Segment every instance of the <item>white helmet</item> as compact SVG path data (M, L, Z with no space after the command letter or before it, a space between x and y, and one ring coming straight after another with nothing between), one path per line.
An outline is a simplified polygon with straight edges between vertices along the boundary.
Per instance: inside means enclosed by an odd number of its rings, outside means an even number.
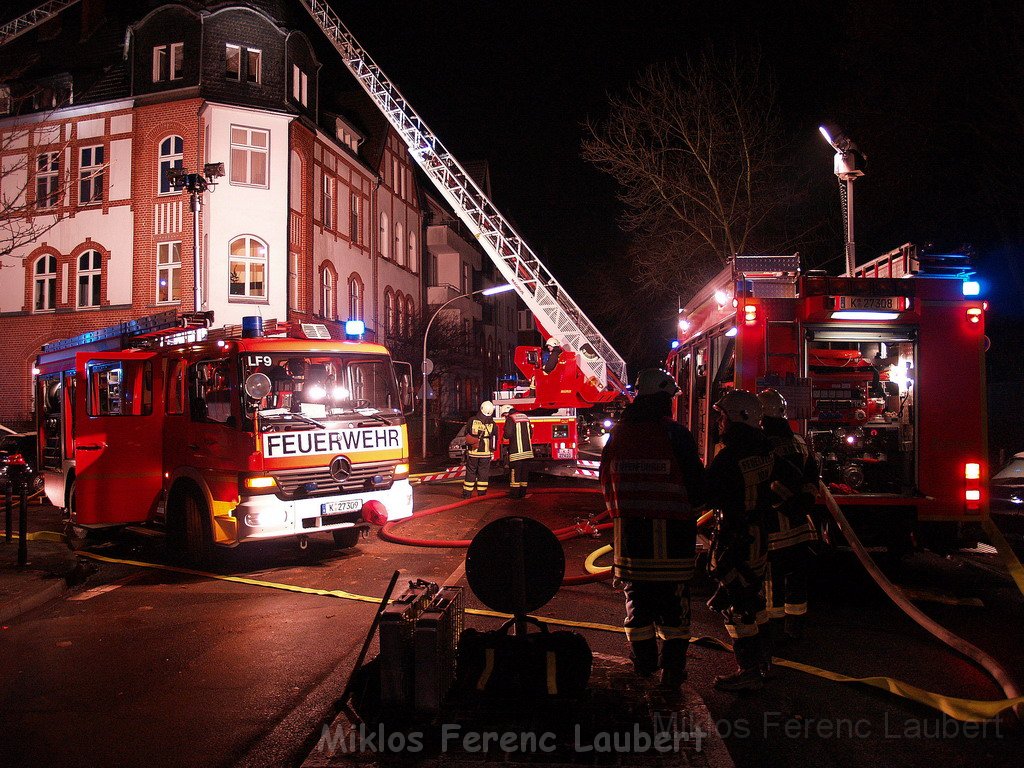
M761 404L764 417L780 418L782 419L786 418L787 401L782 394L775 389L770 388L758 393L757 398Z
M730 422L758 426L762 415L762 405L758 398L748 391L735 389L726 392L714 406L715 410L725 414Z
M546 342L546 347L551 348L559 345L558 341L553 337L549 337Z
M643 370L638 374L635 385L636 394L639 396L656 394L664 392L670 395L675 395L679 389L670 373L662 369L651 368Z
M481 403L479 408L482 415L489 417L493 416L495 409L494 403L489 400L486 400Z

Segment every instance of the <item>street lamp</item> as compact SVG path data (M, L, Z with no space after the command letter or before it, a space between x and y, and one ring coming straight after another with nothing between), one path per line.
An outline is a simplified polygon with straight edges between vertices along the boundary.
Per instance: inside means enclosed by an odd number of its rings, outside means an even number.
M225 167L223 162L205 163L201 173L186 173L183 168L175 167L167 169L167 176L170 183L175 189L189 193L190 199L190 209L193 214L193 251L194 273L194 313L202 312L201 266L199 236L199 216L202 206L202 193L215 188L217 180L225 175Z
M457 300L477 295L491 296L513 290L515 286L504 284L484 289L461 294L450 299L438 307L430 317L424 333L422 363L423 392L422 396L423 408L422 441L422 455L425 460L427 453L427 443L428 375L433 369L433 363L427 357L427 341L430 329L437 316L449 305Z
M853 181L863 175L867 157L860 152L855 143L839 129L833 126L832 132L823 124L819 129L823 137L836 151L834 158L834 172L839 180L846 228L845 237L846 275L853 276L856 261L855 256L853 195Z

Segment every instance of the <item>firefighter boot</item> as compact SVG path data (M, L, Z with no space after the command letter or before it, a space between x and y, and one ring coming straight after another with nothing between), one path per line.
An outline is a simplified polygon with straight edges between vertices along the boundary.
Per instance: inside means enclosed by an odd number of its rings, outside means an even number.
M658 670L658 647L656 638L647 639L630 642L631 653L630 655L636 674L647 678L652 675Z
M661 652L661 687L673 690L678 690L687 678L686 666L687 652L689 643L687 639L678 638L663 641Z
M784 630L786 637L795 640L799 640L803 635L805 616L803 615L786 614L784 621Z
M773 675L772 660L774 649L779 644L782 621L771 620L759 626L760 651L759 669L763 678L768 679Z
M760 671L761 643L758 634L750 637L737 638L734 647L738 668L733 674L715 677L714 686L718 690L734 692L747 692L760 690L763 686L763 679Z

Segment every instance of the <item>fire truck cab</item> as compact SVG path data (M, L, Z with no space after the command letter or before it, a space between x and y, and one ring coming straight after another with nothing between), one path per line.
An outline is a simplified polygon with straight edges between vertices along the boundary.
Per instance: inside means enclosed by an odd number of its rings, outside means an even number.
M791 424L805 439L820 463L823 480L845 512L872 538L898 550L921 538L946 540L957 530L954 524L980 520L988 511L984 479L988 472L984 372L984 309L967 258L959 255L923 256L909 243L860 267L851 275L801 274L798 256L739 257L680 311L678 341L667 362L683 393L677 400L677 419L692 430L703 458L709 460L718 441L712 406L732 386L756 392L771 386L786 396Z
M236 329L181 328L173 311L47 345L38 359L36 388L40 457L48 500L66 509L71 526L78 531L131 524L153 524L166 528L170 544L197 560L206 559L215 544L232 547L250 541L332 532L338 546L353 547L368 524L412 515L408 444L403 395L393 363L385 347L358 341L261 336L239 337Z

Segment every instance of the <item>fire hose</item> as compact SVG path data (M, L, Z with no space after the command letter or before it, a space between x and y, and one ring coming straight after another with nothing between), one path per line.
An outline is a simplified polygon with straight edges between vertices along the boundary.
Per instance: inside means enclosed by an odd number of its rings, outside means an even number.
M420 511L410 517L386 523L380 530L380 536L387 541L410 546L441 548L468 548L471 543L470 539L421 539L403 536L394 532L397 527L428 516L458 508L474 503L481 498L493 499L506 497L507 493L502 492L472 499L466 499ZM608 512L602 512L585 522L552 530L557 539L562 542L589 535L613 526L608 522L599 523L608 517ZM565 576L562 582L564 586L585 584L610 579L610 569L603 571L577 575ZM593 489L567 488L547 488L531 490L531 494L554 494L571 492L576 493L601 494L601 490Z

